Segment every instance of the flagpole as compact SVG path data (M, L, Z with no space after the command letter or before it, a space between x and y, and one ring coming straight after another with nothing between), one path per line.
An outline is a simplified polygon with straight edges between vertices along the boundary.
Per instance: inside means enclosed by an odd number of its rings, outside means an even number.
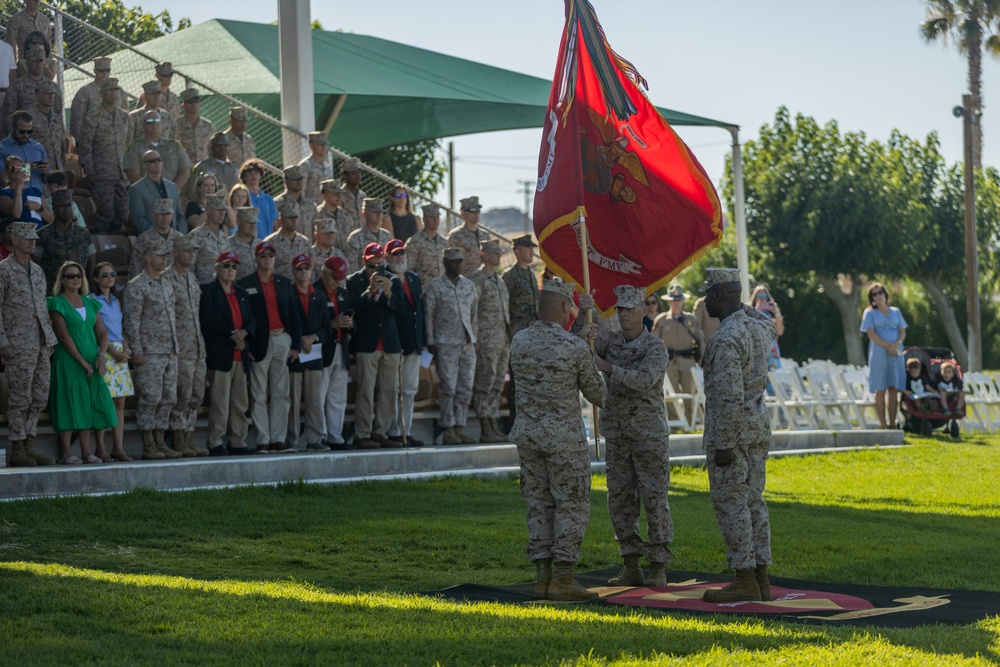
M580 233L583 273L584 292L589 295L591 293L589 267L587 230L585 217L581 208L579 213ZM601 460L599 441L600 434L599 427L599 408L595 405L591 403L593 424L595 451L597 461ZM592 314L593 312L593 307L586 310L586 323L591 324L593 320ZM593 352L593 339L588 336L588 342Z

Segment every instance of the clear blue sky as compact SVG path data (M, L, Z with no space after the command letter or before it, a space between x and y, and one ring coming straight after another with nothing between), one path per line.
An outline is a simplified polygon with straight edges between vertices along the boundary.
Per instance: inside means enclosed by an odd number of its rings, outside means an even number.
M657 105L740 124L742 141L754 137L762 124L770 122L780 104L824 122L835 118L843 131L864 131L869 137L884 139L894 127L915 138L938 131L946 159L959 161L962 153L961 122L950 113L965 91L965 61L952 47L925 44L917 29L926 9L922 0L716 0L710 3L675 0L591 0L614 49L633 63L650 84L649 97ZM551 78L564 19L562 0L408 0L312 0L312 15L328 29L371 35L541 77ZM534 179L540 129L455 137L457 197L479 194L485 206L524 206L517 180ZM202 0L138 0L147 12L168 9L175 20L187 16L197 23L216 17L267 23L277 19L277 0L206 3ZM1000 165L1000 61L989 60L984 63L984 164ZM718 186L730 137L723 130L677 128Z

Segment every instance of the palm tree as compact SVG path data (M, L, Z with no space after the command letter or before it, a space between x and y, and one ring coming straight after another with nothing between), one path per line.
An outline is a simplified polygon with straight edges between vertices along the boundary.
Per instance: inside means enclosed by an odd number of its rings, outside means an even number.
M926 0L928 6L926 18L921 25L921 32L927 43L939 40L946 44L952 39L960 52L966 55L968 64L968 88L971 95L974 108L981 111L983 107L981 92L983 51L994 56L1000 55L1000 39L996 31L1000 16L1000 0ZM981 122L973 125L973 158L975 168L981 168L982 140Z

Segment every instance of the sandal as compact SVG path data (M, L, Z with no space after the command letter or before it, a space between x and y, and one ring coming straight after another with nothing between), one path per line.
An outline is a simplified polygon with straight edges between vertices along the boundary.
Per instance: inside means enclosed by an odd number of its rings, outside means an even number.
M70 455L72 456L60 458L58 461L59 464L68 465L72 465L81 464L82 460L74 455Z
M84 460L84 462L90 464L99 463L103 462L101 458L97 456L93 455L88 455Z
M113 460L123 462L133 461L132 457L128 456L124 450L113 450L111 454L111 458L108 460Z
M95 456L99 458L103 462L110 462L113 460L112 456L107 453L106 451L102 452L98 451L99 452L95 452Z

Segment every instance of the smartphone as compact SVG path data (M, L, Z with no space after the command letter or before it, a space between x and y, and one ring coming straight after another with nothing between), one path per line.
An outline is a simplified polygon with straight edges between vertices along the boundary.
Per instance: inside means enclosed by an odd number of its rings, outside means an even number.
M20 166L22 175L25 180L29 180L31 176L31 165L26 163Z

